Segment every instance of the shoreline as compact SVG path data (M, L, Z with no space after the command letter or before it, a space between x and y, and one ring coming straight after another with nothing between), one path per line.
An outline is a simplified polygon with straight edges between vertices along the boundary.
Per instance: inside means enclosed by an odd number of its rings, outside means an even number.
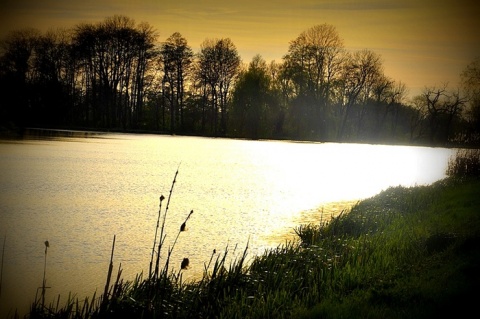
M0 139L31 139L54 138L100 138L104 135L113 134L141 134L167 136L201 137L210 138L221 138L239 140L277 141L295 143L319 143L358 144L377 145L400 146L425 147L438 148L456 148L475 149L480 147L480 145L460 143L451 143L444 145L432 145L428 143L383 143L379 141L355 140L356 139L339 141L335 140L327 140L323 141L315 140L298 140L285 138L271 139L255 139L230 136L215 136L181 133L183 134L173 134L166 132L147 130L128 130L77 128L52 128L30 127L10 129L0 127Z

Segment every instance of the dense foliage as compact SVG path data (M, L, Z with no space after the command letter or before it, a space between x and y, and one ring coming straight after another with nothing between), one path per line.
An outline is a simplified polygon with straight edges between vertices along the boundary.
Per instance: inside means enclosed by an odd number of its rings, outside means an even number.
M422 94L409 100L406 85L384 74L381 57L370 49L348 52L334 26L323 24L311 27L292 40L281 62L266 62L259 54L247 65L242 63L236 47L230 39L206 39L195 54L181 33L176 32L159 44L157 32L147 23L137 24L126 16L114 16L97 23L79 24L71 29L50 31L43 34L35 30L16 30L3 39L0 55L0 83L4 92L0 109L0 127L7 129L26 127L76 128L130 131L134 130L233 137L303 139L323 141L344 141L396 143L427 143L432 144L461 143L478 144L480 140L480 80L480 66L477 59L462 72L462 90L443 87L426 87Z
M455 158L448 163L447 172L449 176L460 178L480 177L480 149L461 149L456 152Z

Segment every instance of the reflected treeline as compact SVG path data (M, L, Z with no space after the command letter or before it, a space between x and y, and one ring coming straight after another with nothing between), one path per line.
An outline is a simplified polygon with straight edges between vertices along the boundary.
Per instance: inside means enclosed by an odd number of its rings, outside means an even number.
M113 16L94 24L80 24L68 30L59 30L42 33L33 29L13 31L3 40L0 61L0 78L3 94L0 109L0 125L5 128L22 127L86 128L128 131L141 130L186 134L256 138L278 138L338 141L447 144L451 143L476 144L480 143L480 59L474 61L461 73L462 87L453 89L446 85L439 87L426 87L420 95L409 100L406 85L384 74L381 56L368 49L352 52L347 51L334 26L325 24L314 26L293 39L281 62L267 62L258 54L247 64L243 64L234 43L228 38L216 39L208 38L200 46L199 52L194 52L178 31L160 43L156 31L147 23L137 24L126 16Z

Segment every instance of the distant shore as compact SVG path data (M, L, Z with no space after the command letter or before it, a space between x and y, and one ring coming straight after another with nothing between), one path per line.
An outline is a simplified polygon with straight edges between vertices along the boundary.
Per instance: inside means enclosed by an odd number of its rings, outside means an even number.
M108 134L145 134L156 135L179 136L193 136L200 137L215 138L214 136L191 134L173 134L166 132L146 130L114 130L83 128L45 128L37 127L15 128L10 128L0 127L0 139L32 139L55 138L69 138L67 137L84 138L101 137ZM266 139L269 140L308 143L345 143L364 144L381 145L404 146L434 147L451 148L479 148L480 146L476 145L462 144L455 144L451 143L447 145L430 145L427 143L381 143L377 141L340 141L330 140L326 141L306 140L278 139ZM260 140L258 139L250 139L241 137L227 136L217 138L225 138L247 140Z

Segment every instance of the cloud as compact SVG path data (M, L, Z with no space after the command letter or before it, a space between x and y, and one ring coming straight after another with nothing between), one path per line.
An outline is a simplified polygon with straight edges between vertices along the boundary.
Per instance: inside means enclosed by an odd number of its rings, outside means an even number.
M389 10L395 10L409 8L411 7L411 1L402 0L369 0L365 1L351 0L324 0L322 1L317 1L305 2L304 7L311 10L317 10L340 11L366 11Z

